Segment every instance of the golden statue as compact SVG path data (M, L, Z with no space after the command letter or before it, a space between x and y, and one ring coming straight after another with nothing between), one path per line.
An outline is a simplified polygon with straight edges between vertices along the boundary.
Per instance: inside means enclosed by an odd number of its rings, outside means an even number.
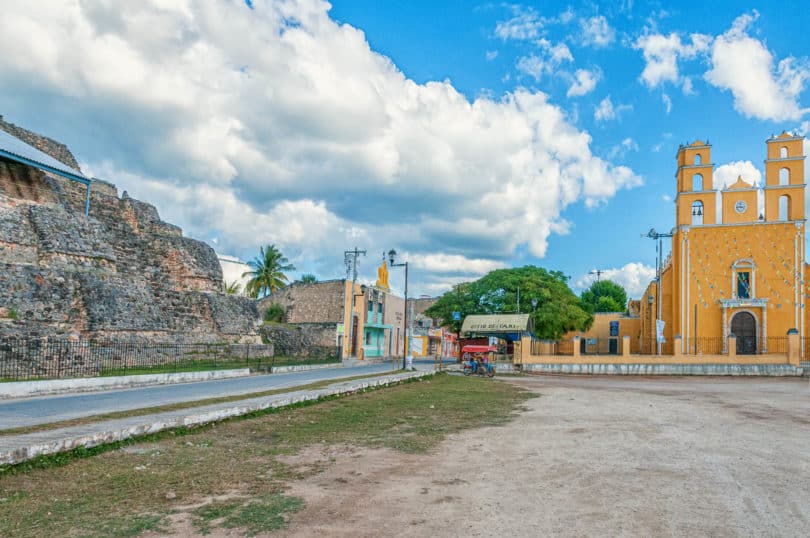
M375 285L376 287L386 289L390 289L388 281L388 270L387 263L385 259L385 255L383 252L383 259L381 264L378 268L378 278Z

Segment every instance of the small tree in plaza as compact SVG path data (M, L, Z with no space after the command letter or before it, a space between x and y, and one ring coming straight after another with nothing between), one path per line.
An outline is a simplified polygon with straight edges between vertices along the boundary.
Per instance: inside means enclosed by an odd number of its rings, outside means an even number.
M273 244L266 247L261 247L259 255L248 263L252 270L243 273L242 277L249 276L250 278L246 286L246 294L253 298L263 297L285 286L288 280L284 272L296 270L294 266L289 261Z
M625 290L621 285L609 280L601 280L595 282L588 288L582 292L581 297L582 301L590 308L592 312L625 312L627 303L627 295Z
M469 314L524 313L529 314L534 318L536 335L541 338L555 339L572 330L587 330L593 322L593 317L587 308L568 286L568 277L561 272L533 266L494 270L476 281L460 284L440 297L436 303L426 310L425 314L443 320L443 324L456 333L463 321L453 322L452 312L459 312L462 318Z

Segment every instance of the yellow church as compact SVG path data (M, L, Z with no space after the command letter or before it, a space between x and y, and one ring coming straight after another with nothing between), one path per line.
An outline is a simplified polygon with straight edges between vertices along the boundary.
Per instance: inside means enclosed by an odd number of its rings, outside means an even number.
M671 232L671 255L661 264L659 282L652 282L641 299L640 330L642 353L657 353L656 346L664 344L661 354L726 354L730 335L735 335L736 355L784 353L788 330L795 329L802 339L807 332L804 304L807 293L805 281L805 191L803 137L784 133L766 140L765 181L761 189L740 176L735 183L719 190L714 183L711 145L700 141L679 148L677 155L676 225ZM663 344L656 332L656 318L663 321Z

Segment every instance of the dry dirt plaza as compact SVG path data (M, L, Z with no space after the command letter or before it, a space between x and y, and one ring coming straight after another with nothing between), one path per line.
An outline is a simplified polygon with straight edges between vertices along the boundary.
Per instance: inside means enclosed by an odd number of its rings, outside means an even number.
M807 378L652 378L536 376L507 379L540 395L526 402L525 410L504 426L471 430L452 435L428 455L404 455L384 450L319 446L297 456L301 462L321 459L328 463L324 472L294 484L291 493L306 499L306 508L293 516L284 536L807 536L810 532L810 392Z

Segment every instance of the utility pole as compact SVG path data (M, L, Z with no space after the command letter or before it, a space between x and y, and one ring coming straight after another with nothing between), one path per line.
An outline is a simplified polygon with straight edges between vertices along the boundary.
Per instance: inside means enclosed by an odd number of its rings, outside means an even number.
M403 362L403 370L406 366L406 358L408 357L409 349L409 327L410 319L408 315L408 262L395 263L397 252L392 248L388 253L390 267L404 267L405 276L404 297L405 301L404 316L404 324L405 336Z
M657 345L657 355L661 355L661 343L657 341L657 322L661 319L662 313L662 283L663 263L662 252L663 248L662 239L674 237L672 234L657 233L652 227L647 234L643 236L657 241L656 249L657 253L656 267L657 283L657 316L654 331L655 338Z
M601 274L605 273L606 271L604 270L596 269L591 271L587 274L595 274L597 278L597 282L601 281L600 280Z
M352 278L350 308L350 314L348 322L349 328L348 335L349 333L348 353L351 358L354 345L354 303L355 299L354 288L357 278L357 262L359 255L366 255L366 250L360 250L355 246L354 250L350 251L344 251L344 260L347 270L347 280L351 273ZM346 333L344 324L344 334Z

